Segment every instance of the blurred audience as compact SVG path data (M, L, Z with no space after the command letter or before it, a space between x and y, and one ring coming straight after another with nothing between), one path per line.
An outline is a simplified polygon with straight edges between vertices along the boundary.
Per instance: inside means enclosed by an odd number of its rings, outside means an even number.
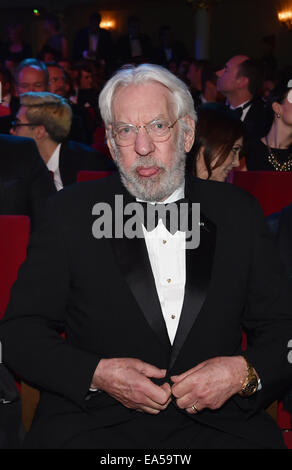
M198 60L192 59L189 65L187 76L189 83L190 90L194 99L196 99L202 91L202 70L204 65L209 62L202 60Z
M103 60L109 70L111 70L114 64L114 55L115 51L111 33L105 29L101 28L100 25L102 18L100 12L95 12L90 15L89 19L88 26L78 31L75 36L73 48L73 56L75 61L84 60Z
M15 104L17 100L14 96L14 82L13 77L9 69L5 67L0 65L0 79L2 90L1 88L2 93L0 107L0 116L9 116L12 114Z
M199 107L207 103L222 103L224 98L222 94L217 90L217 81L216 68L209 64L205 64L202 68L201 79L201 93L196 95L194 98L195 109L197 110Z
M23 40L23 28L21 23L14 22L9 24L7 28L8 36L8 42L4 44L1 53L1 60L10 62L14 64L18 64L20 62L24 59L32 56L32 49L30 45Z
M202 179L207 179L224 182L232 170L239 166L239 158L243 145L244 127L241 121L234 117L227 111L214 107L203 107L198 110L198 118L194 148L193 153L193 171L196 176Z
M39 93L26 93L20 96L20 101L21 105L17 115L16 121L12 128L11 132L15 135L29 137L35 141L41 156L49 169L53 174L55 185L57 190L61 189L66 185L74 183L77 179L77 175L80 170L103 170L114 169L113 162L107 157L99 153L90 147L82 143L67 140L70 131L72 119L72 111L70 106L65 99L58 95L47 92Z
M68 40L65 35L61 31L61 24L59 19L56 15L52 14L47 14L44 20L44 29L47 35L47 40L40 52L40 56L45 51L51 51L52 57L49 61L54 60L58 61L64 59L64 60L68 59L69 55L69 49ZM47 61L45 56L42 60Z
M125 64L139 64L143 62L151 62L153 59L153 54L154 54L152 42L149 36L141 31L141 22L139 17L133 15L128 18L128 23L127 25L128 29L127 34L121 36L117 43L117 50L118 66Z
M173 31L170 25L165 25L160 28L159 33L159 45L154 52L155 62L167 68L169 63L173 61L180 63L184 58L188 57L187 50L183 43L179 41L173 37Z

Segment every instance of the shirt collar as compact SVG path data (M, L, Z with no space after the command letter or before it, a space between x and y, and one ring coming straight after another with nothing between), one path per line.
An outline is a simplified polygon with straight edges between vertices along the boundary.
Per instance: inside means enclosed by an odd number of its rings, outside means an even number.
M61 144L58 144L58 145L51 156L47 163L47 167L49 171L55 172L58 169L59 165L59 157Z

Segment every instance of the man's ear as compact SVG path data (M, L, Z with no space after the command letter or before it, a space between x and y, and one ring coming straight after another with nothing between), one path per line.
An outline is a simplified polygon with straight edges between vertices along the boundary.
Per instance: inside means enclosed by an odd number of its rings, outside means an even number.
M34 138L38 141L43 140L43 139L48 137L48 134L44 126L42 125L40 125L34 128Z
M109 149L112 159L115 160L115 153L112 144L112 133L110 128L106 130L106 139L107 145Z
M249 84L249 78L244 76L240 76L238 77L237 78L238 84L240 89L244 88L248 88Z
M188 153L191 149L193 145L195 137L195 122L193 118L191 118L188 114L181 119L188 125L188 129L184 131L184 148L186 153Z

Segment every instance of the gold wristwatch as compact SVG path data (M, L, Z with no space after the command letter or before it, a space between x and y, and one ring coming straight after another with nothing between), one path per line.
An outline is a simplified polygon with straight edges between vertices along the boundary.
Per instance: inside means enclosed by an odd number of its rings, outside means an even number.
M252 365L248 362L246 358L244 357L247 367L247 374L246 378L242 384L242 388L240 392L239 393L240 396L244 397L248 397L254 394L258 389L258 377Z

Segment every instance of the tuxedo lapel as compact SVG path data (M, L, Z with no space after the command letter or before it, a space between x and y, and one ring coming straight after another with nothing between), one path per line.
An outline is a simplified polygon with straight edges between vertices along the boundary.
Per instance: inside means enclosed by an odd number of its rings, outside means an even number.
M68 151L68 145L66 142L61 144L59 156L59 170L62 182L64 186L72 184L76 182L77 171L76 166L75 160L75 156L72 152Z
M117 262L131 291L144 315L146 320L157 336L160 341L165 347L170 348L170 343L159 300L145 241L144 238L128 238L125 236L122 238L113 238L111 239ZM125 203L134 201L126 197L124 200ZM124 223L126 220L126 216L124 216Z

